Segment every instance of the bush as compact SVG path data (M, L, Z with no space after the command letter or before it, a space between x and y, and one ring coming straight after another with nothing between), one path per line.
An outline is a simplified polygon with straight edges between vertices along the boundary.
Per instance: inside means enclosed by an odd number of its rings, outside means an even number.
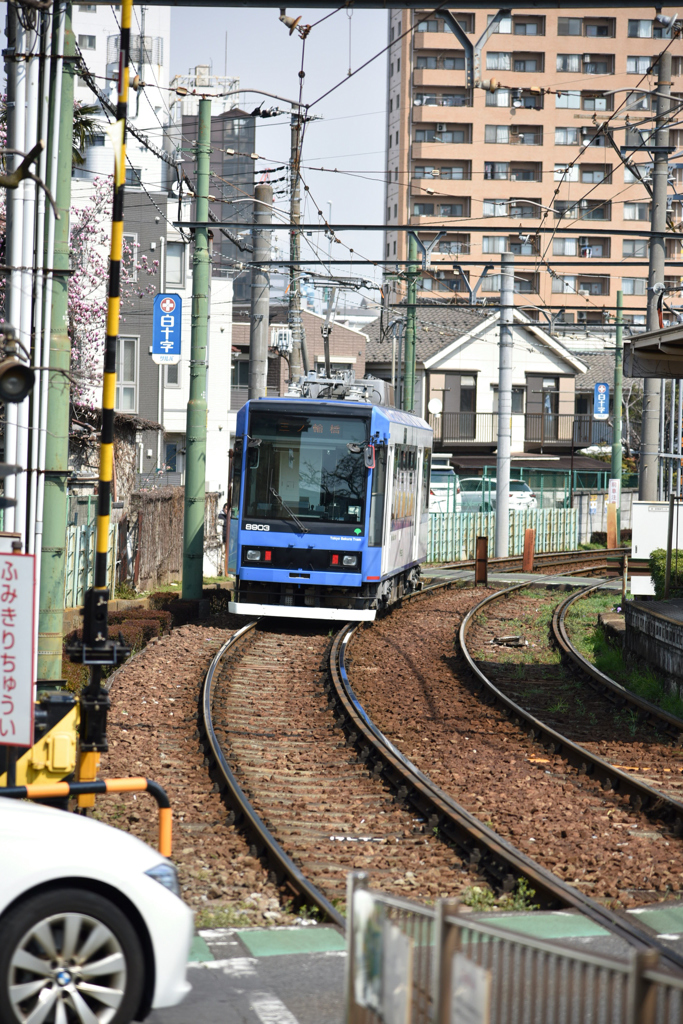
M655 587L655 596L659 601L664 598L666 566L666 549L660 548L652 551L649 560L650 573ZM683 598L683 550L673 549L671 555L671 574L669 598Z

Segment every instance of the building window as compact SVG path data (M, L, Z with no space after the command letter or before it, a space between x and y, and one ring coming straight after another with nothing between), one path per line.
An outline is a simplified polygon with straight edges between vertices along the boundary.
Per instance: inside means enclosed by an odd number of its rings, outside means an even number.
M463 202L457 203L441 204L439 208L439 215L442 217L463 217L465 208Z
M508 201L504 200L483 200L483 217L503 217L507 216L508 208Z
M532 200L525 200L520 199L516 200L510 200L509 213L510 217L524 219L537 218L540 214L540 207Z
M168 442L165 447L165 471L174 473L177 472L177 465L178 447L176 443L172 443Z
M582 109L594 111L604 111L608 109L608 97L600 94L582 94Z
M505 125L485 125L485 142L488 143L507 144L509 141L509 127Z
M521 35L531 35L535 36L540 34L538 24L535 22L522 22L515 20L514 25L514 34Z
M577 279L575 275L556 275L552 281L552 293L562 293L566 294L571 293L576 293L576 289Z
M627 33L629 38L652 38L652 22L647 19L628 19L628 31Z
M96 36L92 35L78 34L78 44L81 50L96 50Z
M582 69L581 65L582 63L580 54L557 54L556 67L557 72L563 72L580 73Z
M84 13L95 13L97 9L97 4L78 4L78 11Z
M138 339L131 337L118 337L116 344L116 381L115 410L123 412L137 412L137 357Z
M466 142L466 133L463 129L436 131L432 129L418 129L415 134L415 142L436 142L448 144L462 144Z
M129 167L126 168L125 181L125 185L129 187L141 187L141 178L142 172L141 168Z
M580 140L579 137L579 128L555 128L555 145L578 145Z
M504 162L485 162L484 167L484 180L507 180L509 172L509 164Z
M575 182L579 180L579 167L575 164L573 165L557 163L554 166L554 180L560 182L564 181L571 182Z
M485 105L489 107L510 107L510 90L508 89L499 88L492 92L486 91Z
M178 363L172 365L168 363L165 367L165 386L171 388L176 388L180 387L180 364Z
M622 290L625 295L636 295L645 296L647 293L647 278L634 278L622 277Z
M647 74L651 66L652 66L653 58L646 56L627 56L627 73L643 75Z
M538 59L514 59L514 72L533 73L539 70L538 65Z
M414 203L414 216L434 216L434 204L424 203Z
M168 241L166 248L166 265L165 286L170 286L183 287L185 279L185 243L174 241Z
M609 278L581 278L579 281L579 293L590 295L609 295Z
M431 291L433 287L433 282L431 278L422 278L421 283L421 290L426 291Z
M128 282L135 282L137 279L137 260L139 247L136 233L123 233L122 262L126 272Z
M249 364L248 359L241 359L233 361L231 372L231 387L248 387L249 381Z
M494 29L494 33L507 34L512 34L512 19L511 15L507 15L500 20ZM493 15L488 15L487 20L487 26L490 24L494 17Z
M650 218L649 203L625 202L623 215L625 220L642 221L648 221Z
M624 239L623 244L623 258L642 258L647 259L649 249L647 240L642 239Z
M570 90L556 93L556 109L580 109L581 103L581 93L577 90Z
M397 217L397 205L395 202L394 207L394 217Z
M507 245L508 241L507 236L483 236L482 243L482 251L484 254L503 253L507 251Z
M580 18L558 17L558 36L582 36L582 19Z
M573 257L577 255L577 238L555 238L553 241L553 256L568 256Z
M489 52L486 56L486 66L487 70L511 70L511 61L512 57L511 53L501 52Z
M396 241L394 241L393 244L393 255L396 255Z
M606 165L597 167L592 165L582 165L580 169L581 173L581 182L591 184L610 183L611 179L612 169L611 165Z

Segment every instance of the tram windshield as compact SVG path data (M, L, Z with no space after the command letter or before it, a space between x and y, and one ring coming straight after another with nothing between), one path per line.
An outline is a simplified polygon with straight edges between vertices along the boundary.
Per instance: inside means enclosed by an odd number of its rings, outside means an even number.
M244 511L246 517L287 520L297 525L308 522L362 524L364 520L367 474L362 451L349 451L349 445L360 446L367 441L368 420L343 416L290 414L283 412L253 410L250 419Z

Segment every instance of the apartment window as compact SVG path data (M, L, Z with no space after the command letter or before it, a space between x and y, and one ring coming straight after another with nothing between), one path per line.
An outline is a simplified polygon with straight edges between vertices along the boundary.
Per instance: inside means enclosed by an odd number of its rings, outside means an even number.
M393 62L391 62L390 67L390 77L393 77L394 73L394 66Z
M529 275L516 274L514 280L513 289L516 294L526 294L533 293L538 291L538 280L537 275L533 274Z
M580 18L558 17L558 36L582 36L582 19Z
M441 204L439 208L439 215L442 217L461 217L465 215L465 205L461 202L456 202L458 203Z
M612 67L612 60L611 56L601 56L591 55L590 60L583 63L583 73L593 75L603 75L611 73Z
M171 388L180 388L180 363L173 365L167 364L165 367L165 386Z
M184 243L175 241L168 241L166 248L166 271L165 282L166 286L170 286L183 287L185 279L185 258L186 248Z
M389 257L390 255L390 244L388 241L386 244L386 257Z
M628 19L628 31L627 33L629 38L652 38L652 22L648 19Z
M466 106L468 98L463 91L462 93L454 93L442 94L439 100L439 105L447 107Z
M488 52L486 56L486 70L511 70L511 65L512 57L511 53L501 52Z
M509 164L504 162L485 162L484 167L484 180L507 180L509 171Z
M558 275L552 278L552 292L565 294L572 293L576 293L577 289L577 279L575 275Z
M581 165L580 171L581 175L581 181L588 184L611 183L612 165L597 166L593 165Z
M528 241L517 241L514 237L509 240L508 247L508 251L516 255L531 256L537 254L539 250L538 245L538 238L536 237Z
M580 54L557 54L556 63L556 68L557 72L563 72L580 73L582 69L582 60Z
M390 98L389 112L391 113L393 110L393 99Z
M415 168L413 176L416 179L466 180L470 179L469 167L469 163L456 166L443 167L419 166Z
M78 34L78 44L81 50L96 50L96 35L86 35Z
M397 146L399 142L399 133L398 130L395 134L395 142Z
M553 241L553 256L564 256L575 257L577 254L577 238L555 238Z
M438 32L440 27L443 27L443 22L439 22L435 19L430 19L428 20L424 20L417 24L416 29L417 32Z
M500 88L494 92L486 91L485 105L489 107L510 107L510 90Z
M623 214L624 220L641 221L649 221L650 217L649 203L625 202Z
M615 36L615 23L613 18L600 21L584 21L584 36L589 37L605 38Z
M648 253L649 249L647 240L642 239L623 239L623 258L648 258Z
M394 181L398 181L398 168L395 168L394 171Z
M651 175L653 164L644 162L634 166L635 170L628 167L624 167L624 183L636 183L640 182L644 179L647 180Z
M643 75L647 74L652 64L653 58L646 56L627 56L627 74L638 74Z
M429 94L419 93L414 96L414 105L419 106L437 106L437 98L436 94Z
M394 241L393 244L393 255L396 255L396 241Z
M177 472L178 448L178 444L168 442L165 447L165 471L174 473Z
M397 73L401 72L400 71L400 58L398 58L397 61Z
M523 219L536 218L539 216L539 205L534 200L518 199L510 199L509 213L510 217Z
M503 217L507 216L508 208L508 201L504 200L483 200L483 217Z
M422 278L420 288L424 291L431 291L433 288L433 280L430 278Z
M434 204L424 203L415 203L414 206L414 212L413 210L415 216L434 216Z
M592 111L604 111L608 109L608 97L601 94L582 93L582 109Z
M485 142L490 143L507 144L509 141L509 127L505 125L485 125Z
M647 278L622 277L622 290L625 295L636 295L645 296L647 293Z
M125 185L131 187L141 187L141 178L142 172L141 168L129 167L126 168L125 181Z
M646 93L634 92L627 95L624 102L625 109L630 110L647 110L651 109L651 97Z
M609 295L609 278L579 278L579 294L596 295Z
M512 16L504 16L498 23L494 29L494 33L507 34L512 34ZM487 20L487 27L493 21L494 15L488 15Z
M514 34L519 35L532 35L534 36L539 35L539 25L535 22L522 22L515 20L514 25Z
M122 263L126 273L127 282L135 282L137 279L137 260L139 247L136 233L123 233L122 259Z
M117 411L128 412L137 412L137 359L138 339L133 337L118 337L116 344L116 380L115 407Z
M523 145L543 145L543 131L541 127L534 128L530 127L515 126L511 126L510 130L511 142Z
M482 280L481 287L482 292L501 292L501 274L489 274Z
M440 253L457 255L465 253L469 253L470 249L469 240L469 236L464 236L458 239L439 242L438 249Z
M397 217L397 203L394 203L394 217Z
M78 11L84 13L95 13L97 9L97 4L78 4Z
M555 128L555 145L578 145L580 140L578 128L559 128Z
M571 90L573 91L559 92L556 95L556 109L580 109L581 101L581 93L577 90Z
M387 222L391 217L391 208L389 207L387 207Z
M525 166L520 164L513 164L510 169L510 180L515 181L534 181L541 180L542 170L542 165L529 165Z
M533 73L540 70L538 66L539 62L537 58L526 58L522 59L514 59L514 71L516 72Z
M554 164L554 181L560 181L575 182L579 180L579 167L575 163L574 165L559 163Z
M465 129L460 129L446 130L438 132L432 129L420 129L415 132L415 142L433 142L449 144L462 144L467 142Z
M580 205L580 219L607 220L611 220L611 204L608 202L604 202L597 200L581 200Z
M577 219L578 215L578 204L576 201L566 200L556 200L554 203L554 209L555 219Z
M105 143L105 136L101 134L95 134L91 139L88 146L95 147L104 147Z
M483 236L482 243L482 253L487 254L502 253L507 252L508 239L507 236Z

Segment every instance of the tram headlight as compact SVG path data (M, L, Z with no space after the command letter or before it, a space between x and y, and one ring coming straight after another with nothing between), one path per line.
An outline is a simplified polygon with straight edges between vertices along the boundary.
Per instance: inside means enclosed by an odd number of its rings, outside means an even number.
M342 561L343 566L349 567L353 567L357 565L358 561L357 555L344 554Z
M246 553L246 557L248 561L261 561L261 551L258 549L247 549Z

